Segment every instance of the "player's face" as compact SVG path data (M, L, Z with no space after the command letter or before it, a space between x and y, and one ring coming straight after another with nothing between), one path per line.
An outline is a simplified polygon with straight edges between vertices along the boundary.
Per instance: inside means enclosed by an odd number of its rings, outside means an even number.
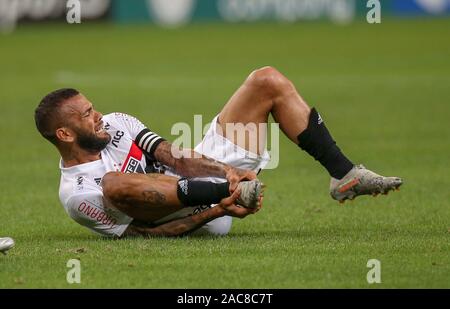
M104 129L104 124L102 120L103 115L94 109L92 103L81 94L70 99L67 105L69 113L69 120L70 126L75 135L75 141L82 149L93 152L98 152L104 149L110 141L111 137Z

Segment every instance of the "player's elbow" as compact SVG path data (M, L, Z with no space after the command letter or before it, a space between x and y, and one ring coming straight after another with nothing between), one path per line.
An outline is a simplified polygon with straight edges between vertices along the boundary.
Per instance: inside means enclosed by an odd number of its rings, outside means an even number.
M124 189L123 188L124 181L123 180L123 173L117 172L110 172L106 174L105 174L102 179L102 184L103 194L104 198L110 201L117 201L121 199L123 194Z

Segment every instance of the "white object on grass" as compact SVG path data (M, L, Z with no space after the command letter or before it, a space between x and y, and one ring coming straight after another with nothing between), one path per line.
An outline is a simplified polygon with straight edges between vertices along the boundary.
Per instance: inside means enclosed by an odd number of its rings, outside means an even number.
M15 243L13 239L9 237L3 237L5 238L0 238L0 252L4 254L13 247Z

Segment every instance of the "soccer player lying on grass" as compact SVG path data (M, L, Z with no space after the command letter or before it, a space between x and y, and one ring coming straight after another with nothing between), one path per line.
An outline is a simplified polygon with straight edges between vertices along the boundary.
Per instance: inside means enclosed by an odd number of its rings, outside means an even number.
M75 221L103 235L118 237L136 235L176 236L194 232L221 235L227 234L231 227L231 216L242 218L259 210L262 200L262 185L256 177L256 173L266 166L270 159L265 146L266 126L270 113L289 139L319 162L331 175L330 190L331 197L341 202L359 195L385 193L402 185L401 178L380 176L360 165L354 165L340 150L331 136L318 112L306 104L290 81L274 68L265 67L251 73L242 85L213 120L202 142L192 150L174 148L169 142L150 130L134 117L116 112L104 116L95 110L87 98L74 89L62 89L54 91L43 98L35 112L36 127L42 135L56 146L61 155L60 167L61 171L60 199L66 211ZM254 129L241 138L228 124L255 124Z

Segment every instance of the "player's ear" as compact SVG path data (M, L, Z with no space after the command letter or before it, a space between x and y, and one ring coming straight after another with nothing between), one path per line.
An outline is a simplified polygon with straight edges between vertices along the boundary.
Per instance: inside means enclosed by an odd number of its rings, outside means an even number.
M56 136L58 139L59 140L63 142L72 142L75 140L75 136L73 132L73 131L66 127L61 127L56 130Z

